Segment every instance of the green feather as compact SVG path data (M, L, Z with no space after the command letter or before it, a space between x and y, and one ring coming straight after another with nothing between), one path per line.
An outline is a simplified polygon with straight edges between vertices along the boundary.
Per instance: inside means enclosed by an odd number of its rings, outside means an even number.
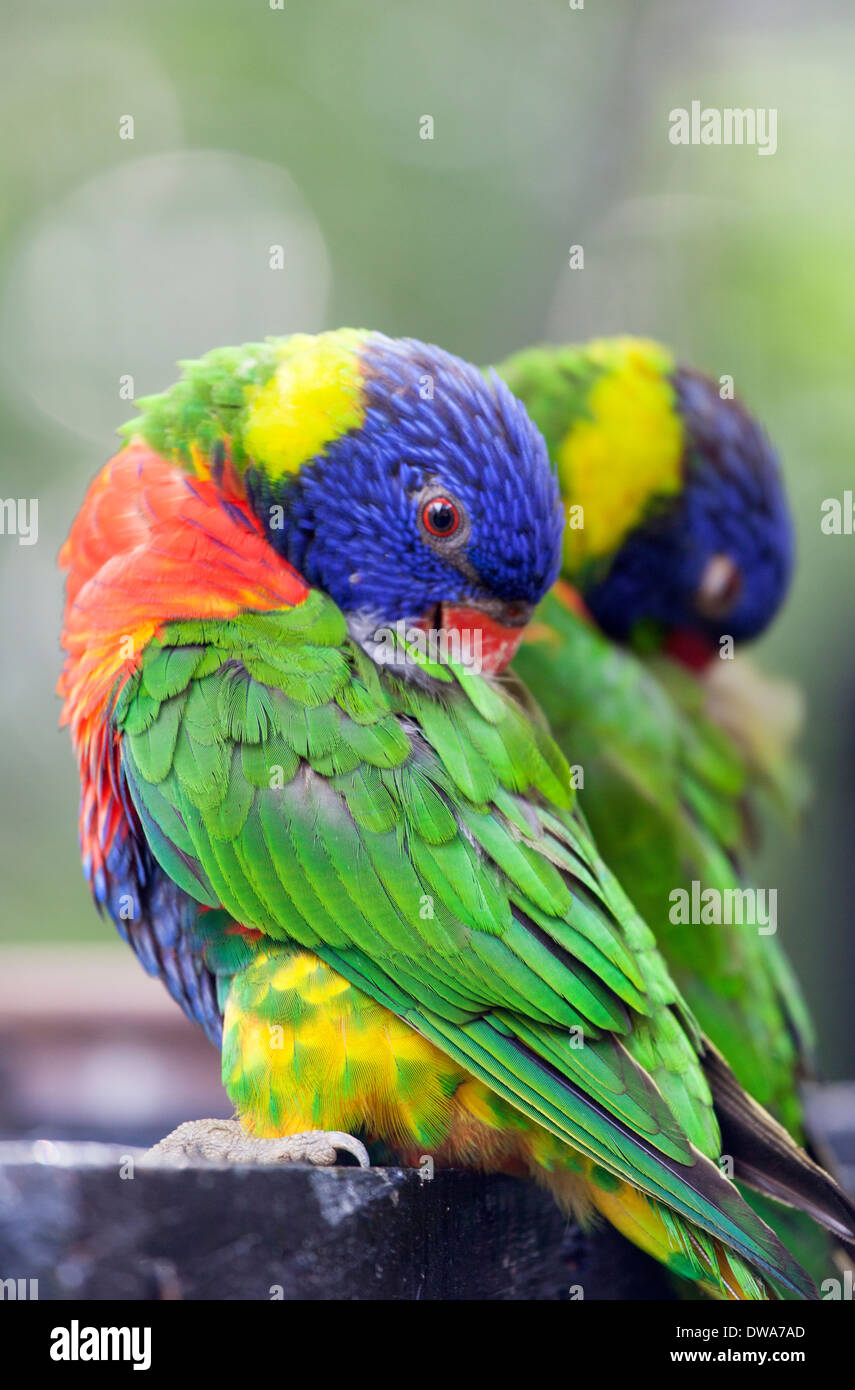
M310 642L297 641L292 612L201 626L223 660L209 675L187 662L187 686L152 712L144 655L141 678L117 711L126 773L154 852L167 872L201 902L214 903L242 925L313 950L360 988L417 1028L514 1106L614 1175L633 1183L783 1283L801 1280L767 1230L715 1169L719 1136L698 1053L700 1037L648 931L595 851L586 824L574 809L566 763L543 726L518 703L512 688L456 680L433 695L417 683L366 672L364 656L316 603ZM199 646L200 624L187 624L187 645ZM168 643L181 648L183 624L172 624ZM574 1047L569 1028L581 1029L582 1047ZM350 682L360 692L352 701L341 693ZM378 680L383 698L368 707ZM276 620L289 636L276 644Z

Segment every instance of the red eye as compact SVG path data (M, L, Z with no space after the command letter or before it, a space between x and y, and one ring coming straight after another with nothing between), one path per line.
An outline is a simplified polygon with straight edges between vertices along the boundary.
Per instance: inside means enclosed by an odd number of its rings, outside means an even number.
M428 533L439 538L445 538L454 534L460 526L460 514L456 505L446 497L441 496L433 498L427 502L422 511L422 522Z

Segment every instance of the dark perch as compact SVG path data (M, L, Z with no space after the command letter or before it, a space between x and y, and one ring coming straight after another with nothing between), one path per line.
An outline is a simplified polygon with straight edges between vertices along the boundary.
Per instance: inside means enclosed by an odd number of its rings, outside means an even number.
M288 1300L462 1300L562 1300L582 1295L589 1300L674 1298L674 1291L663 1269L603 1224L588 1236L562 1218L549 1196L532 1185L509 1178L453 1170L423 1181L418 1171L397 1168L202 1166L180 1170L140 1168L141 1150L106 1144L39 1141L0 1142L0 1280L38 1280L39 1299L198 1299L267 1300L275 1295ZM816 1132L850 1190L855 1182L855 1087L839 1083L813 1091L808 1108ZM132 1158L134 1177L118 1176Z
M562 1218L548 1194L514 1179L442 1172L430 1183L411 1170L290 1167L137 1171L132 1181L118 1178L121 1155L137 1155L187 1118L233 1112L219 1081L220 1061L217 1052L125 951L58 947L40 955L24 950L4 954L0 970L0 1136L0 1210L0 1279L39 1279L39 1298L110 1298L265 1299L277 1284L287 1299L561 1299L581 1284L587 1299L667 1297L672 1293L663 1271L605 1225L589 1238Z
M662 1270L605 1226L588 1238L561 1217L549 1196L530 1185L508 1178L449 1171L424 1182L416 1171L393 1168L225 1167L137 1171L131 1180L118 1177L123 1154L140 1158L141 1152L108 1145L35 1142L0 1144L0 1279L38 1279L39 1299L270 1299L276 1285L287 1300L566 1299L580 1285L587 1299L673 1297Z
M416 1170L288 1167L137 1170L133 1180L118 1177L122 1155L136 1156L186 1118L232 1113L220 1084L218 1054L124 952L51 948L50 953L6 952L0 971L0 1130L9 1141L0 1143L0 1280L37 1280L40 1299L269 1299L278 1284L285 1299L565 1299L580 1285L587 1300L673 1298L667 1274L604 1224L588 1237L563 1219L546 1193L513 1179L453 1171L424 1184ZM839 1165L843 1184L855 1191L855 1086L837 1082L813 1092L809 1108L813 1130Z

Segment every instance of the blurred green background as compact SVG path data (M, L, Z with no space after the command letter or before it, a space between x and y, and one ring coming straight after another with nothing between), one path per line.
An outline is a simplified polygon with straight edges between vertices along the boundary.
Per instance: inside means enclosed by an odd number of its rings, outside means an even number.
M627 331L662 337L690 364L735 377L736 388L766 423L785 464L801 544L797 579L789 606L758 653L767 668L797 677L808 696L805 748L815 785L814 809L799 839L769 845L759 881L778 886L780 927L822 1028L822 1064L831 1076L855 1073L853 903L855 728L855 538L820 534L820 501L854 485L855 185L853 170L855 15L848 4L589 0L577 11L564 0L284 1L280 11L264 0L35 1L6 13L0 96L4 131L0 339L3 460L0 496L39 498L39 544L1 537L2 611L0 895L3 939L19 943L111 939L111 928L96 918L80 873L76 841L76 776L66 735L57 732L61 584L54 558L90 477L114 449L114 429L133 412L119 381L130 373L137 396L167 385L177 360L223 343L350 323L428 339L481 363L533 341ZM778 153L766 158L750 148L674 147L667 141L671 107L702 105L778 108ZM584 246L584 271L567 268L570 245ZM269 269L272 245L284 247L284 269ZM422 116L434 117L434 140L420 139ZM133 116L134 139L119 139L123 116Z

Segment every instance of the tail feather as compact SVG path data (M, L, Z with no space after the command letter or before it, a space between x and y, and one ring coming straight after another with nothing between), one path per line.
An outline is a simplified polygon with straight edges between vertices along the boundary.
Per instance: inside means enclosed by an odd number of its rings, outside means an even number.
M681 1278L692 1280L709 1296L716 1299L757 1301L774 1300L777 1296L774 1286L752 1266L721 1241L681 1218L655 1199L622 1182L602 1189L593 1175L589 1194L595 1209L630 1240Z
M725 1061L707 1040L703 1060L704 1071L711 1089L722 1136L723 1151L731 1155L734 1162L734 1176L748 1186L778 1201L806 1212L848 1246L855 1241L855 1206L833 1179L800 1148L783 1128L744 1091Z

